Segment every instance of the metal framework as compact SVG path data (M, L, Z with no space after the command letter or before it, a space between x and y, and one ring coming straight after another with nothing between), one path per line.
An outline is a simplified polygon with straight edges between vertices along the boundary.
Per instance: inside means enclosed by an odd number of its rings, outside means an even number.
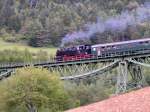
M61 77L61 80L72 80L80 78L80 79L88 77L92 77L96 75L101 74L112 69L117 66L117 65L119 61L116 61L104 67L100 68L97 69L83 74L82 75L78 74L79 75L65 77Z
M117 83L117 87L116 94L121 93L126 91L127 87L127 75L128 77L127 69L127 62L126 61L123 61L119 62L118 72Z
M149 55L144 55L146 56L141 55L143 56L137 56L127 57L123 58L123 57L108 59L98 59L86 60L82 60L75 62L71 62L53 63L49 63L31 64L27 64L23 65L19 64L14 66L1 66L0 69L0 79L4 79L10 76L14 72L16 68L25 67L32 65L33 66L38 67L40 66L49 70L52 72L56 72L60 74L61 78L61 80L65 80L67 81L72 80L76 81L77 80L81 80L86 79L90 77L91 78L100 76L100 78L102 74L111 70L118 67L117 79L116 88L116 94L122 93L126 91L127 90L129 86L138 88L143 86L144 78L142 66L149 67L150 67L149 60ZM132 82L130 83L129 84L129 79Z

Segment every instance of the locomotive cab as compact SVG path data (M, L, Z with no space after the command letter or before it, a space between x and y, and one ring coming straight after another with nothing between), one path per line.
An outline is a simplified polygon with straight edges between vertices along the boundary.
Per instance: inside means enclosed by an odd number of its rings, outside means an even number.
M79 47L78 45L78 50L79 54L91 54L91 45L80 45Z

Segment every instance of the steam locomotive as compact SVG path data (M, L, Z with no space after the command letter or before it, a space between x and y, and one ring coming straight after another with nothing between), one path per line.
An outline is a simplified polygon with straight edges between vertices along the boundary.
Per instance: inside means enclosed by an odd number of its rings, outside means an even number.
M90 45L81 45L65 48L61 48L57 50L56 55L56 61L64 61L62 62L70 61L74 61L90 59L101 58L106 58L119 57L135 55L144 54L150 53L150 38L145 38L147 39L142 39L119 42L109 43L104 44Z

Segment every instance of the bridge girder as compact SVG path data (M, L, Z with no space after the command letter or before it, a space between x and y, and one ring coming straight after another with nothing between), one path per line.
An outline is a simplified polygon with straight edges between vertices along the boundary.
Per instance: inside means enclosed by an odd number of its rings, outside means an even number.
M118 66L118 71L116 87L116 92L117 94L125 92L127 89L129 78L128 79L129 73L129 71L132 78L132 82L138 87L143 85L144 80L144 76L142 72L142 66L150 67L150 65L145 63L147 62L149 63L150 61L149 56L147 57L142 57L130 58L114 59L114 61L111 60L102 62L103 61L95 62L95 60L90 63L80 63L82 64L77 63L72 65L67 65L52 66L44 65L43 68L46 68L52 72L56 72L60 74L62 80L73 80L78 81L84 79L100 76L100 74L102 74L108 71L109 71ZM13 70L11 66L11 69L1 69L0 77L2 77L2 80L6 75L6 77L10 75L15 68Z

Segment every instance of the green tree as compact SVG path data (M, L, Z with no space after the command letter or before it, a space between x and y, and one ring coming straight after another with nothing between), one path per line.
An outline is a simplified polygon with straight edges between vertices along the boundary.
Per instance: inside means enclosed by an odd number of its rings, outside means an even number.
M108 98L111 91L112 87L109 87L109 90L103 83L105 82L101 80L99 81L95 84L85 84L82 82L78 84L80 85L73 83L66 83L67 87L66 85L66 89L68 93L71 97L74 102L75 102L75 106L84 105L85 105L95 102L106 99L107 98Z
M55 74L51 74L48 70L44 70L40 68L34 68L30 67L32 68L26 68L18 69L16 72L16 74L0 83L0 106L1 112L48 112L53 112L62 111L68 107L69 106L68 97L64 90L63 85L60 80L58 76Z

